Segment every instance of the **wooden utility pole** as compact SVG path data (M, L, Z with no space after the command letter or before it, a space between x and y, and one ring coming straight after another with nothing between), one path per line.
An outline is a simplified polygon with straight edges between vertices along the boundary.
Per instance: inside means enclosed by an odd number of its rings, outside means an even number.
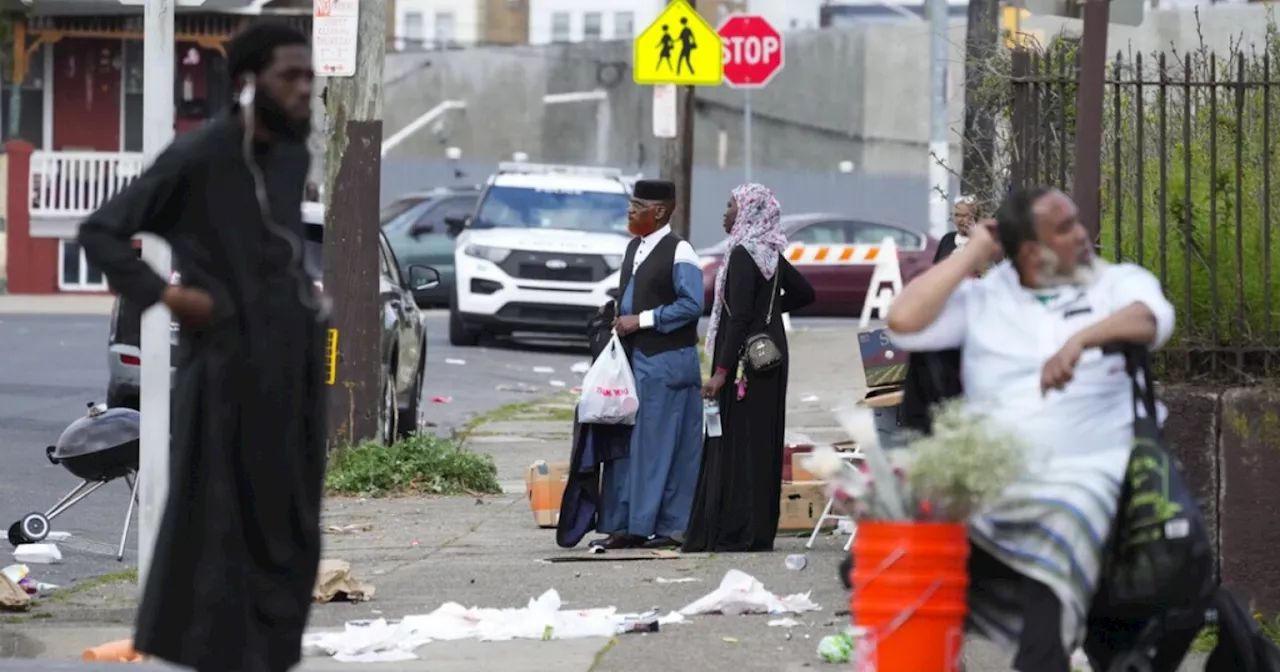
M676 186L677 203L675 212L672 217L672 226L675 233L686 240L690 238L691 224L691 203L692 197L695 99L694 86L682 86L677 89L677 112L678 116L677 129L677 137L663 142L660 158L660 178L674 182ZM697 0L688 0L693 9L697 10Z
M1089 0L1084 2L1082 43L1078 52L1080 73L1077 91L1075 141L1075 162L1072 191L1083 222L1097 241L1100 230L1100 183L1104 85L1107 56L1107 38L1110 15L1110 4L1108 0Z
M330 388L329 449L378 436L383 379L380 352L381 317L379 302L379 222L382 127L382 88L386 43L386 4L380 0L365 0L359 3L357 59L355 77L328 77L325 97L328 137L325 171L325 288L333 300L330 343L336 330L336 372Z
M999 31L999 0L969 0L967 11L965 58L964 120L962 134L962 194L975 196L981 205L983 217L992 214L993 203L999 200L993 178L995 167L995 142L997 105L989 92L988 65L997 54Z

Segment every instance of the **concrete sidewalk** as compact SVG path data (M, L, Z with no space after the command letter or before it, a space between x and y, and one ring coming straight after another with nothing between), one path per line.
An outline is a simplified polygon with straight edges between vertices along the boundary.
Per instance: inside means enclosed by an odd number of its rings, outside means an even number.
M312 627L331 630L350 620L400 617L430 612L446 601L488 607L522 607L548 589L555 588L569 609L615 606L624 612L677 610L714 589L730 568L753 575L776 595L808 591L823 610L794 617L802 624L792 628L768 627L769 616L699 616L652 634L569 641L436 642L419 649L420 661L382 664L342 664L323 658L307 658L302 672L366 669L391 672L499 670L511 671L624 672L664 668L774 672L824 666L815 654L819 639L847 625L848 596L836 576L844 537L820 537L812 551L803 549L805 535L781 536L774 553L693 555L641 560L625 553L589 554L582 548L559 550L552 530L538 529L523 494L476 498L329 499L325 515L325 529L352 531L325 535L325 557L350 561L355 577L376 585L374 600L359 604L333 603L313 608ZM90 583L43 602L31 615L11 617L0 629L0 670L89 669L80 667L45 667L33 661L4 661L18 657L50 662L75 660L89 646L129 636L136 600L135 585ZM814 436L839 437L827 409L861 380L854 333L826 330L793 334L789 413L793 429ZM471 446L494 455L503 484L517 485L531 461L567 461L570 429L557 402L476 427ZM1007 658L983 642L974 642L965 650L969 672L1008 670ZM786 570L783 559L790 553L806 553L809 562L803 571ZM678 584L657 579L686 579Z
M99 295L94 294L20 295L0 294L0 315L28 314L33 315L110 315L115 297L107 294Z

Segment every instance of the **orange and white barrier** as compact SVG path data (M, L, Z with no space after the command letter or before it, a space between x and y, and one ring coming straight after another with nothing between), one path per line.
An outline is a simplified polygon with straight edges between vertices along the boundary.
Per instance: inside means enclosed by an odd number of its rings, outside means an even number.
M789 262L793 264L877 264L886 258L886 251L883 245L853 244L809 245L794 243L788 247L785 253ZM896 256L896 250L891 246L887 256Z

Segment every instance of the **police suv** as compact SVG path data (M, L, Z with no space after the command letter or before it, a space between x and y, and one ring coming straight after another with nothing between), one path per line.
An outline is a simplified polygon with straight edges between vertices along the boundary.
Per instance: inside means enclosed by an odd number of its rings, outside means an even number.
M582 335L591 316L617 293L618 271L628 242L627 211L634 176L626 176L618 169L505 162L488 181L472 216L446 218L451 235L456 236L455 262L456 288L450 304L449 341L456 346L472 346L484 335L508 335L516 331Z

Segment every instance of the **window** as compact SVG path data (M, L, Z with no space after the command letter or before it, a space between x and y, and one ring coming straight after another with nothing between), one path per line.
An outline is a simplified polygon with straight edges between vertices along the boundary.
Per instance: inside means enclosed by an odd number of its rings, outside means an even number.
M437 12L435 16L435 40L437 48L441 48L447 45L455 43L456 39L456 30L454 14L451 12Z
M404 16L403 39L404 48L411 49L423 49L425 37L424 19L422 13L416 12L406 12Z
M103 290L107 289L107 283L101 271L90 264L79 244L73 241L62 241L59 250L59 281L58 285L60 290L83 291Z
M882 243L886 237L891 238L900 249L917 250L924 248L923 239L917 234L892 226L868 223L855 223L854 228L854 234L852 242L856 244L870 244L877 245Z
M837 221L825 221L811 224L800 229L790 236L790 241L809 244L844 244L849 242L848 229L846 223Z
M583 37L584 41L599 41L602 36L602 15L598 12L588 12L584 14L583 33Z
M570 16L568 12L554 12L552 15L551 38L551 42L562 43L566 43L571 41L570 29Z
M545 188L532 188L508 186L492 186L486 193L473 224L477 228L547 228L620 233L626 233L629 198L626 194L584 191L564 191Z
M442 233L447 231L446 217L455 216L467 217L472 215L478 200L478 196L461 196L445 199L427 215L426 222L431 225L433 233Z
M614 13L614 27L613 38L619 40L626 39L628 40L634 37L634 12L623 11Z

